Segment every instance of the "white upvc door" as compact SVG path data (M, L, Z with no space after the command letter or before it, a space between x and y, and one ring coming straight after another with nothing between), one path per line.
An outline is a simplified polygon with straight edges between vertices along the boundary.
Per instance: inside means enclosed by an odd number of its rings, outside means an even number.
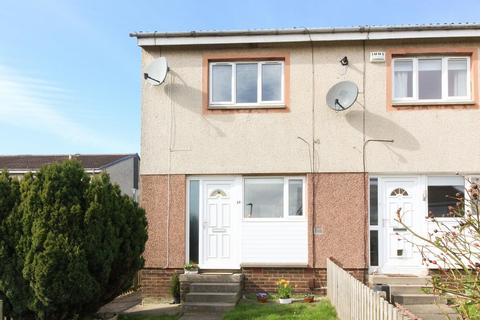
M380 199L379 213L382 218L381 225L381 230L379 239L380 255L380 261L379 272L387 274L409 274L424 275L427 271L426 267L422 265L422 257L419 250L412 242L419 243L406 228L396 221L397 217L397 213L399 209L403 220L408 227L412 228L415 232L424 233L426 228L426 211L424 195L424 189L425 182L423 177L385 177L379 178L379 201Z
M241 209L241 179L237 178L228 178L219 180L202 180L202 206L200 214L200 245L199 256L200 268L207 269L236 269L240 267L239 260L239 256Z

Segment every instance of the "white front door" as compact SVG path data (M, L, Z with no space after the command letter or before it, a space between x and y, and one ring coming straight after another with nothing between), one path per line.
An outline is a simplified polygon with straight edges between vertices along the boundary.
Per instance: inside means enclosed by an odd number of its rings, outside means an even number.
M426 228L426 215L423 197L424 192L423 183L420 177L393 177L391 178L380 178L379 182L382 220L382 230L379 244L381 253L380 266L380 272L391 274L414 274L421 275L426 273L426 267L422 265L422 258L418 248L411 242L418 243L418 240L402 225L396 221L398 209L402 217L402 219L408 227L412 228L416 232L423 233Z
M237 178L229 180L203 181L203 207L200 226L201 230L200 249L200 268L209 269L235 269L239 268L239 257L238 253L239 241L240 213L241 185Z

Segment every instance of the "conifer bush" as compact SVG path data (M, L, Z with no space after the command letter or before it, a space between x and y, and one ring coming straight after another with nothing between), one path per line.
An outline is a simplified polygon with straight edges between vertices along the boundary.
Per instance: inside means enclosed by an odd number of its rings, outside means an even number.
M64 163L45 166L37 173L28 173L19 183L5 172L0 174L0 297L6 301L8 314L16 319L74 319L90 315L130 287L135 275L144 263L142 255L147 237L145 212L129 197L121 194L119 187L111 183L108 175L103 173L90 178L78 161L65 161Z

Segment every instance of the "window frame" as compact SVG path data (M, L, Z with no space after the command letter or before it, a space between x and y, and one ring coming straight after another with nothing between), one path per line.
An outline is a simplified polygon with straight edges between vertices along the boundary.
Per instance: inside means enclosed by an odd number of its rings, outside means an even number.
M306 180L305 176L244 176L242 180L242 196L243 200L242 211L242 221L247 222L260 222L262 221L267 222L278 221L276 222L285 221L304 221L308 218L306 216L308 211L306 209L307 192L306 187ZM280 217L268 217L264 218L258 217L246 217L245 212L245 181L249 179L265 180L276 179L283 179L283 215ZM289 180L302 180L302 215L297 216L293 216L289 215Z
M455 180L460 178L459 177L463 178L464 196L467 197L467 192L465 191L467 188L467 180L465 176L451 175L444 175L440 176L430 175L426 177L425 192L427 217L429 213L429 195L428 190L430 186L459 186L461 185L453 184ZM457 221L463 217L456 217L442 216L440 217L435 217L436 220L440 220L443 222L453 221L453 222ZM434 180L438 181L434 184L431 184L429 180Z
M286 108L285 85L285 59L272 59L268 60L262 59L249 59L243 60L228 60L208 61L208 109L214 110L249 109L276 108ZM253 103L236 103L236 97L237 82L236 79L236 66L239 64L257 64L257 102ZM281 100L270 100L262 101L262 66L270 64L281 64ZM225 101L213 102L213 80L212 71L214 65L228 65L232 66L232 72L231 91L232 101Z
M454 55L446 54L444 55L419 55L392 57L391 78L392 87L391 100L393 105L402 105L400 104L415 105L442 104L474 103L472 92L472 80L471 55L466 54L460 55ZM418 65L420 60L437 60L441 59L442 70L441 81L441 90L442 98L438 99L418 99L419 90L418 84L419 72ZM448 61L451 59L467 59L467 96L448 96ZM395 61L412 61L413 66L412 67L412 97L405 97L401 98L395 97Z

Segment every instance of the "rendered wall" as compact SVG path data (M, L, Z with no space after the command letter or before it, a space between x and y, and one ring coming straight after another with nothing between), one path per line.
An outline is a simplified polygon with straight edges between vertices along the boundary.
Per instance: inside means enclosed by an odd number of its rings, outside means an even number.
M363 124L363 107L365 107L366 139L395 139L394 144L368 143L366 158L367 171L381 173L415 173L480 172L480 162L470 160L480 158L480 144L475 134L480 118L479 109L461 110L445 109L402 111L387 111L386 87L387 67L385 63L369 63L368 58L370 51L386 51L391 48L428 47L434 48L473 47L478 51L479 42L429 41L415 42L403 40L387 42L367 42L364 56L362 42L316 43L314 49L315 93L312 97L312 70L310 45L259 45L255 48L242 46L225 48L169 47L145 47L143 51L142 67L160 55L167 57L170 71L165 85L154 87L144 83L142 105L142 174L158 174L170 172L179 174L298 173L311 171L308 146L296 137L301 137L312 143L312 101L314 96L314 122L317 172L362 172ZM290 113L257 113L203 114L202 109L202 58L204 54L221 54L244 53L248 54L290 52ZM359 87L361 92L355 105L346 112L335 112L326 107L325 96L331 85L343 80L353 80ZM349 68L342 67L338 60L347 55L350 62ZM365 60L365 100L362 93L364 58ZM172 149L170 162L168 149Z
M134 168L134 162L135 160L132 156L131 158L121 161L105 169L105 170L110 176L112 182L118 184L122 192L123 193L131 197L133 196L134 180L135 171Z

